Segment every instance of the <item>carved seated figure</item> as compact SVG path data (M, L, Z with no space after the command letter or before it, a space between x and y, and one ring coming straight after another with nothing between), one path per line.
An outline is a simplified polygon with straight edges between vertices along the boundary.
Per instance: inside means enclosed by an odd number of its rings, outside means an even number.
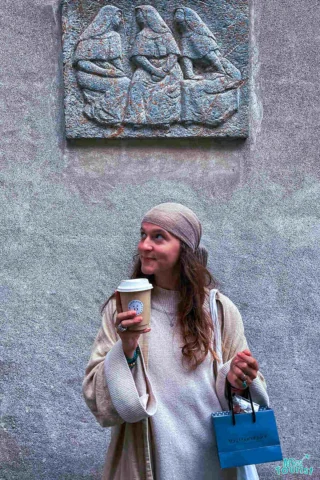
M182 121L188 124L193 123L198 123L217 126L223 122L238 110L238 88L242 85L240 72L229 60L222 56L215 36L194 10L186 7L180 7L175 10L174 20L180 35L181 64L185 80L182 86ZM195 69L199 70L196 74Z
M85 101L84 113L86 117L99 123L112 126L118 126L122 122L130 80L126 76L123 70L122 59L121 38L117 31L122 21L122 11L116 7L108 5L101 9L93 21L80 37L76 45L73 64L77 71L76 75L78 83L82 91Z
M132 47L130 59L135 68L129 91L124 123L131 124L136 128L151 127L170 128L171 124L180 120L180 107L181 83L183 76L178 60L180 52L171 31L155 8L148 5L141 5L135 9L136 20L139 29Z

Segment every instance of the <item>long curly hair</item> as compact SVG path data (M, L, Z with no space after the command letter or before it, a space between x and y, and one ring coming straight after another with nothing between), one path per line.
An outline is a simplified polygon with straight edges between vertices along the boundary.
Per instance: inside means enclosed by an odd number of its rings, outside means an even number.
M198 258L191 248L181 241L180 260L180 275L179 284L180 300L178 304L178 321L184 343L182 350L183 359L187 361L190 369L195 370L205 359L209 352L215 360L219 359L216 353L213 349L213 323L209 312L204 308L204 304L207 297L209 289L217 287L217 282L213 277L206 267L201 264ZM136 255L133 267L131 278L148 278L149 282L155 285L155 280L154 275L147 275L142 272L139 255ZM103 306L102 311L107 303L113 296L112 295Z

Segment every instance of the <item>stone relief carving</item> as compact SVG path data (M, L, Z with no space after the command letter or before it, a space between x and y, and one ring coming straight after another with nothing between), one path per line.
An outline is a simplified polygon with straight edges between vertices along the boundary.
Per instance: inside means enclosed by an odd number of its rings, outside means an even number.
M226 73L220 59L221 55L215 36L213 34L195 11L189 8L184 7L180 7L175 10L174 19L180 33L181 55L181 63L183 67L184 74L184 78L188 80L202 80L203 76L194 74L193 69L193 64L198 63L204 66L213 66L215 71L224 76Z
M182 72L178 62L180 51L171 31L155 8L151 6L140 6L135 8L136 20L140 29L137 35L130 55L130 59L136 68L131 81L125 118L125 122L136 127L147 125L157 125L168 129L171 123L180 121L180 112L181 82L183 78Z
M122 58L121 38L117 31L123 21L121 9L108 5L101 9L93 21L81 35L76 46L73 62L78 83L82 91L85 102L84 112L85 116L92 120L102 124L117 126L121 124L126 103L128 89L130 82L123 71Z
M218 126L238 110L238 89L241 85L241 73L230 61L222 56L215 36L195 11L186 7L180 7L175 10L174 19L180 34L181 64L186 81L182 83L181 114L181 121L187 124L196 123ZM201 74L194 74L195 65L201 70Z
M64 0L67 26L70 17L76 19L75 28L67 39L72 50L66 50L68 69L65 74L67 93L66 107L72 115L70 124L73 130L89 132L83 136L104 136L102 128L106 130L105 136L127 136L140 136L154 129L157 135L189 136L191 132L199 132L199 126L206 128L205 136L231 118L247 100L247 88L244 98L241 94L245 78L224 52L228 49L232 53L237 47L235 33L231 43L223 33L224 43L227 39L227 49L221 41L221 30L218 22L219 34L213 33L210 23L218 27L211 7L210 14L204 18L205 7L201 9L201 17L197 6L191 8L170 3L172 10L161 15L155 6L147 5L132 6L131 2L120 0L117 4L122 8L109 4L101 7L101 0L86 0L94 17L85 16L85 28L79 29L83 13L81 1ZM238 27L242 44L240 67L246 66L245 36L247 27ZM223 127L226 135L241 130L241 123L236 119L229 127ZM246 118L242 112L239 118ZM229 8L227 2L223 9ZM223 17L220 10L220 22Z

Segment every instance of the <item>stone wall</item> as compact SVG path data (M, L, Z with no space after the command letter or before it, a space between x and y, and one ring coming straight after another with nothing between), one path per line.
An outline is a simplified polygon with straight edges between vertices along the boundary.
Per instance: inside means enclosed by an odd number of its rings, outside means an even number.
M0 61L1 203L1 248L0 401L0 480L99 480L110 431L101 429L85 405L81 395L81 382L92 344L100 323L99 306L125 276L137 241L140 217L148 208L162 201L176 201L184 203L196 211L204 225L204 243L210 250L210 266L222 289L236 303L243 315L247 338L266 378L272 405L276 413L284 456L299 459L309 453L310 459L304 465L315 468L313 478L319 478L319 428L316 393L320 391L318 374L320 233L319 98L319 2L315 0L253 0L251 4L251 84L250 137L246 140L191 139L101 140L66 141L64 127L60 8L56 0L2 1L0 7L2 52ZM278 478L274 464L259 465L260 479Z

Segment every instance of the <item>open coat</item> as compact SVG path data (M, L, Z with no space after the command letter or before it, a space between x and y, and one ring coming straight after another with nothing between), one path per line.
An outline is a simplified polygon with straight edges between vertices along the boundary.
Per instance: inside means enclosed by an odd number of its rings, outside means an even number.
M122 347L122 343L114 327L116 312L115 300L111 300L105 309L102 319L102 324L95 341L83 384L83 393L88 406L102 427L112 427L111 441L108 449L103 476L103 480L155 480L152 469L151 459L152 455L152 442L149 418L156 413L157 403L148 374L148 334L141 335L139 345L142 353L136 367L131 371L128 366ZM247 343L244 334L243 324L239 311L227 297L218 292L217 296L218 316L222 334L223 356L223 365L216 376L216 389L220 404L223 410L229 410L225 394L226 376L229 370L232 358L239 352L247 348ZM259 372L250 389L254 401L260 404L268 405L268 400L263 375ZM237 474L236 469L226 469L225 478L229 480L236 480Z

